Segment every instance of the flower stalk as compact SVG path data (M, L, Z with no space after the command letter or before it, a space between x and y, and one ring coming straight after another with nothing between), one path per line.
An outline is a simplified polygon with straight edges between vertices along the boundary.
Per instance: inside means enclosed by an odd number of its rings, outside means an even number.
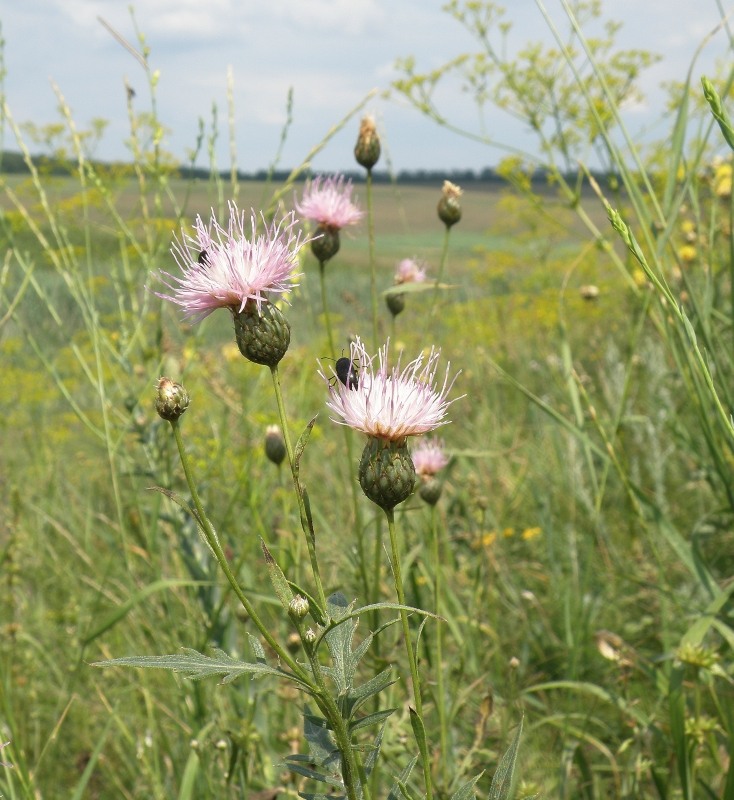
M277 364L270 367L283 436L299 509L301 524L306 541L314 581L320 606L325 611L327 604L316 553L315 539L306 509L303 493L298 473L298 466L295 461L294 454L289 432L280 382Z
M402 574L400 549L395 526L394 509L383 509L387 519L391 550L391 558L395 589L400 607L400 615L406 652L410 670L415 711L422 724L414 727L420 752L425 755L428 751L428 746L423 719L423 712L421 682L419 673L408 620ZM432 800L433 795L431 770L429 760L423 756L422 761L422 767L424 776L426 800Z
M237 598L260 633L282 662L302 681L309 682L309 675L274 638L243 591L230 567L217 536L207 516L200 499L185 449L178 418L170 421L178 450L181 463L197 516L197 520L207 543Z

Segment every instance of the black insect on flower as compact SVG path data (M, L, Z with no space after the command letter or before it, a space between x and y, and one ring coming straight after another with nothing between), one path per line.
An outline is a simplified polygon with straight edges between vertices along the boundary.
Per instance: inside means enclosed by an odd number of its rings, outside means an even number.
M335 369L337 377L343 385L350 389L356 389L358 385L359 375L359 368L358 364L347 357L344 356L336 360Z

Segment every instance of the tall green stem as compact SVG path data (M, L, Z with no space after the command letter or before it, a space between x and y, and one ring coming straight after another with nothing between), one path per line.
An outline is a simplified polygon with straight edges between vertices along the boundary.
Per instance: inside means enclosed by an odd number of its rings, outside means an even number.
M438 275L434 285L434 290L430 310L426 320L426 335L431 327L433 317L436 311L440 289L446 266L451 226L445 226L444 237Z
M310 683L308 674L274 638L245 594L231 569L214 530L205 512L198 493L184 445L178 420L172 420L171 424L187 483L203 534L218 563L239 601L258 630L283 663L285 663L300 680Z
M405 597L403 586L400 550L394 523L394 513L392 509L385 509L385 514L387 518L391 547L391 555L395 587L399 603L401 607L400 614L407 656L411 674L415 711L420 721L419 733L416 733L419 749L422 755L422 762L425 786L426 800L432 800L432 781L430 763L428 756L428 748L423 721L423 711L420 679L408 621Z
M376 269L375 239L373 205L372 178L372 172L370 168L367 170L366 187L367 205L368 215L368 234L369 250L371 297L372 313L373 345L375 352L380 344L378 329L378 303L377 292Z
M320 287L321 292L322 308L331 358L337 359L333 335L327 301L325 275L325 261L319 261Z
M440 740L440 753L441 775L444 787L447 787L448 740L446 718L446 707L443 668L443 625L438 619L436 629L436 686L437 700L436 704L439 718ZM436 505L431 505L431 526L433 550L434 572L434 613L440 618L441 579L442 573L441 538L438 526Z
M309 653L309 659L311 671L320 692L316 696L320 708L326 718L330 721L337 746L342 756L342 776L349 800L359 800L360 794L358 790L360 786L368 793L369 787L358 762L352 744L347 722L342 715L336 702L326 687L320 662L313 653ZM369 800L368 794L364 794L363 800Z
M295 461L282 394L279 377L278 365L270 367L285 445L294 485L295 492L299 506L301 524L305 537L311 565L313 577L321 609L326 610L326 598L322 583L318 561L316 556L315 537L306 511L304 498L298 475L298 467Z
M369 583L366 570L366 563L364 555L364 529L359 498L359 494L356 481L352 479L350 482L356 532L356 543L358 554L357 558L362 582L364 588L365 596L369 597ZM322 307L330 352L332 358L336 360L337 354L333 337L327 300L325 274L325 262L320 260L320 282ZM347 475L350 475L354 465L352 432L349 428L343 427L348 463Z

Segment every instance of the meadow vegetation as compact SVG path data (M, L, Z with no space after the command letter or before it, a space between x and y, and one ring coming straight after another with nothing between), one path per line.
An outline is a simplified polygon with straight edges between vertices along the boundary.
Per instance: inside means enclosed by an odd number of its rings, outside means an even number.
M323 272L335 352L327 338L317 259L301 250L301 279L284 310L292 328L291 344L279 367L288 426L294 441L318 414L300 461L324 588L370 609L358 615L355 646L377 633L355 671L362 685L387 668L394 680L366 703L369 713L393 712L352 733L358 761L380 751L363 796L398 798L734 798L731 586L734 563L734 259L732 245L732 128L726 110L733 73L702 84L695 74L673 89L677 105L668 140L649 151L626 138L620 109L651 55L616 52L613 29L590 44L578 31L555 49L529 48L509 65L491 38L502 20L492 3L450 3L449 11L478 33L478 50L426 75L409 58L394 89L439 123L447 124L431 92L458 71L480 105L493 102L523 116L538 134L542 158L505 160L506 189L472 185L461 195L462 219L448 231L435 214L441 187L360 184L355 191L371 218L347 233ZM111 659L189 652L276 664L201 536L197 520L173 496L194 504L169 424L155 413L156 382L162 374L184 384L192 401L180 424L196 489L234 575L272 636L301 664L305 634L283 606L284 583L264 555L261 540L291 584L315 591L288 463L275 467L263 449L266 426L281 423L268 370L241 357L228 315L220 311L195 326L157 295L156 270L175 271L170 241L198 215L224 214L228 199L271 216L294 207L307 162L286 183L182 180L161 144L162 121L131 106L131 164L123 170L88 161L85 139L61 100L67 176L46 174L30 161L28 138L4 105L4 120L31 173L0 177L0 431L0 745L0 795L9 798L218 798L326 796L314 703L289 682L246 672L229 681L168 670L92 666ZM354 489L362 435L346 435L330 422L317 361L340 356L358 334L374 354L387 337L406 360L435 344L459 374L442 437L450 457L435 507L416 494L395 508L406 605L440 615L408 617L424 698L419 725L393 579L394 560L381 510ZM426 261L430 279L394 318L384 303L398 261L408 256ZM584 177L583 160L592 148L615 178L600 186ZM599 17L595 3L567 5L570 26ZM542 190L528 178L538 165L550 176ZM373 330L373 269L380 312ZM581 158L577 182L566 168Z

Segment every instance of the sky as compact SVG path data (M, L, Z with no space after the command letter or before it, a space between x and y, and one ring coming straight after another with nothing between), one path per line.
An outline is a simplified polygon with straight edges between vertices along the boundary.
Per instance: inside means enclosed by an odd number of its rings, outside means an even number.
M395 60L413 55L418 70L431 70L462 53L477 51L476 41L442 9L445 0L140 0L132 6L122 0L4 0L0 4L7 102L14 121L42 124L60 121L54 84L63 95L79 128L85 129L93 118L104 118L110 123L94 155L104 159L129 159L125 81L135 90L135 109L143 112L150 108L149 80L140 64L99 21L100 17L123 38L140 49L136 27L145 37L151 69L157 71L157 111L168 132L162 145L185 164L195 143L202 117L210 127L213 104L217 107L220 134L215 146L218 167L229 169L228 72L232 76L235 138L238 168L247 173L268 167L276 156L286 115L288 92L293 91L292 121L279 164L286 169L300 163L317 143L374 89L378 90L363 109L375 116L386 156L378 166L402 170L482 169L496 164L506 152L500 147L468 141L434 124L399 98L382 96L397 75ZM721 19L716 0L604 0L605 16L625 23L617 38L621 47L645 48L664 57L645 74L642 84L648 100L625 109L625 119L633 134L661 137L668 128L659 123L664 103L661 82L683 79L700 44ZM535 0L507 0L507 20L514 23L507 42L512 50L533 41L552 41ZM312 159L313 171L324 172L355 169L352 153L361 112ZM438 94L442 111L450 123L477 133L482 123L473 102L457 83L446 83ZM535 141L523 126L495 111L485 114L484 129L499 143L535 152ZM718 32L700 54L694 74L711 74L715 59L726 55L726 34ZM546 8L559 27L566 29L560 0L545 0ZM4 148L19 149L6 125ZM726 13L734 12L732 0L720 0ZM196 163L208 167L206 152Z

